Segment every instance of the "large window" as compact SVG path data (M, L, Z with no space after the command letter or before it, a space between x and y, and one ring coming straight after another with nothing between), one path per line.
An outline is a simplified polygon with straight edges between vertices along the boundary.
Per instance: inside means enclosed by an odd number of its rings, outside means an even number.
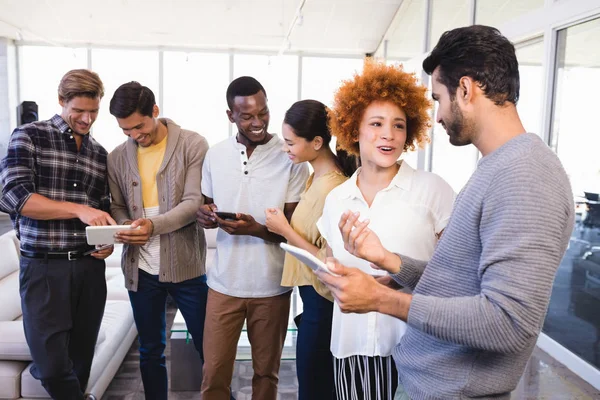
M598 154L600 147L600 134L597 117L597 95L600 91L600 53L595 50L600 42L600 19L592 21L559 31L558 38L556 69L556 85L553 112L552 145L556 150L571 181L576 203L576 223L567 252L557 272L548 313L543 328L544 332L555 340L593 365L600 368L600 158Z
M363 62L362 58L335 58L313 57L302 57L302 75L303 73L301 99L312 99L320 101L328 106L332 105L334 94L341 84L343 80L352 78L354 74L362 72Z
M137 81L143 85L148 87L154 92L157 102L159 98L159 72L158 51L119 50L109 49L93 49L92 54L92 70L98 73L104 84L105 90L105 95L102 101L99 116L93 127L93 135L109 152L126 139L126 137L118 126L116 119L109 113L109 104L115 90L124 83L132 81Z
M234 56L234 79L245 75L254 77L261 83L267 92L270 114L269 133L280 134L285 111L298 99L298 56L282 56L248 55L242 54Z
M72 69L87 68L87 49L77 49L43 46L24 46L19 49L20 58L19 63L20 91L20 101L35 101L38 105L38 113L40 120L49 119L55 114L61 114L61 108L58 102L58 87L61 79L65 73Z
M516 45L516 53L519 64L520 82L520 96L517 107L520 117L526 130L542 136L542 98L544 79L543 62L543 38L541 37L535 39Z
M227 138L229 130L229 121L226 115L227 104L225 99L226 91L229 81L229 54L194 53L174 52L168 51L164 53L163 70L164 91L162 115L173 120L183 128L198 132L206 138L211 146Z
M498 27L502 25L502 24L527 13L544 6L544 0L506 0L502 1L494 0L476 0L476 23Z

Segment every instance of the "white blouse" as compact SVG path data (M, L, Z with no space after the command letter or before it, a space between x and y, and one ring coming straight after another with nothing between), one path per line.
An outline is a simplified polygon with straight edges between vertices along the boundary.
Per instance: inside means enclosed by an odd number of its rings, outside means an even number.
M453 189L440 177L432 173L414 169L402 161L398 172L388 187L377 193L370 209L356 184L360 169L348 180L331 191L326 200L322 216L317 223L317 227L332 249L333 255L344 265L357 268L371 275L383 275L387 272L371 268L370 263L352 255L345 250L338 224L342 213L347 210L360 212L359 220L370 219L369 228L377 234L385 248L390 251L421 260L430 260L437 243L437 236L446 226L450 217L455 196ZM334 306L331 346L332 354L337 358L346 358L354 355L375 356L388 356L392 354L392 350L406 330L406 324L397 318L376 312L364 314L343 314L336 302Z

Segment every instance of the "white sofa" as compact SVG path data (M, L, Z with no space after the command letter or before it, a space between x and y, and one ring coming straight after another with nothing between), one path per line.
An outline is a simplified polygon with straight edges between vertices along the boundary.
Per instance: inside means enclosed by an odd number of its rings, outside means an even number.
M0 236L0 383L0 399L36 399L49 397L39 381L32 377L29 371L31 358L23 331L19 290L19 244L14 232L11 231ZM120 266L121 249L117 248L107 260L106 278L107 282L107 300L90 375L87 392L100 399L116 373L137 335L127 291L124 286L124 279Z

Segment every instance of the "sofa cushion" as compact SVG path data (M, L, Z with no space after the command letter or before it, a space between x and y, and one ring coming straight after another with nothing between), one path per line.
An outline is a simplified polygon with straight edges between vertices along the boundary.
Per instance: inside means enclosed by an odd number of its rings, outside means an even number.
M0 321L0 360L17 360L28 361L32 360L25 336L22 321Z
M12 321L19 317L22 313L21 308L21 300L19 290L19 272L18 270L3 278L0 281L0 321Z
M129 305L129 298L128 291L125 287L124 280L124 276L121 272L120 274L116 274L107 280L107 300L119 300L127 302Z
M19 270L19 254L15 246L14 235L15 237L13 230L0 236L0 253L2 256L2 260L0 263L0 280L15 272Z
M113 357L117 349L125 339L134 322L131 307L129 302L107 300L99 335L106 337L103 341L97 345L90 373L90 378L88 384L88 389L92 387L103 373L106 373L106 366L109 360ZM48 395L41 383L31 376L28 368L22 373L21 396L29 398L48 398Z
M0 361L0 399L16 399L21 397L21 374L28 364L27 362L15 361Z

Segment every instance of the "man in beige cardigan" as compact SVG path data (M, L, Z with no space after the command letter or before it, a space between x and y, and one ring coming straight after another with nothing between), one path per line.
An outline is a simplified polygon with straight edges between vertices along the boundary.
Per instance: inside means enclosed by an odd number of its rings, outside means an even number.
M170 119L158 118L159 111L154 95L150 89L136 82L129 82L119 87L110 102L110 110L128 139L108 155L109 184L112 197L111 212L118 224L131 224L133 229L117 233L116 239L125 244L122 256L122 266L139 336L140 348L140 364L146 399L167 399L168 383L164 352L166 341L166 320L165 309L167 294L171 295L182 313L197 350L203 360L203 333L208 289L205 272L206 243L203 230L196 222L196 212L203 202L200 186L202 165L208 146L206 139L195 132L182 129Z

